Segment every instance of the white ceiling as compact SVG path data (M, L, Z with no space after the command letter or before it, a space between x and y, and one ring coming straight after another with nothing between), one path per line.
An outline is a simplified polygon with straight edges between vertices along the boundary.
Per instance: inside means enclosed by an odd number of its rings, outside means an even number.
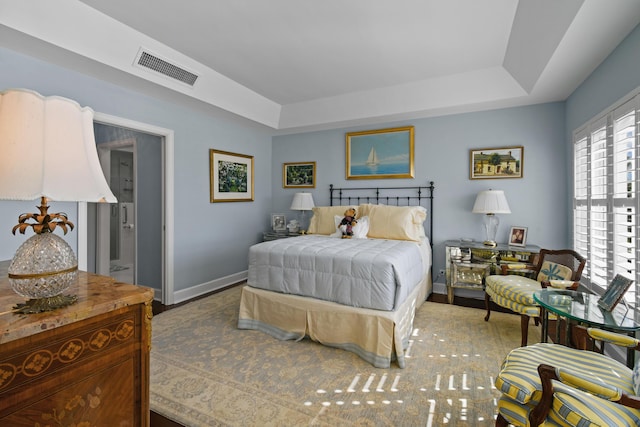
M62 2L0 0L0 45L41 55L118 84L127 84L147 93L157 92L178 102L194 102L224 110L284 133L372 123L563 100L587 77L640 21L640 0L618 0L614 3L601 0L279 0L109 0L69 0ZM193 88L133 64L141 48L199 76Z

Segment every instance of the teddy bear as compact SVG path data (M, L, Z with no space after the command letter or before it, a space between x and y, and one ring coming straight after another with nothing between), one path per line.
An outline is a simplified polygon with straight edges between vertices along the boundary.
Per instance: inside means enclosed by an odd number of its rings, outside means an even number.
M345 211L343 219L341 220L339 228L342 232L342 238L351 238L353 235L353 227L357 224L356 215L356 211L354 208L350 208Z

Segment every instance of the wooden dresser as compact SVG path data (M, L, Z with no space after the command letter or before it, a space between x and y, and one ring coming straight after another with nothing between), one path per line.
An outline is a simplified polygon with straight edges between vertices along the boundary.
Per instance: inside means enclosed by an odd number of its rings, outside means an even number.
M16 427L57 426L127 426L136 427L149 425L149 360L153 290L147 288L116 282L112 278L79 271L77 282L66 294L78 295L78 302L71 306L46 313L26 315L13 313L12 307L25 300L13 292L8 283L6 267L0 266L0 425Z

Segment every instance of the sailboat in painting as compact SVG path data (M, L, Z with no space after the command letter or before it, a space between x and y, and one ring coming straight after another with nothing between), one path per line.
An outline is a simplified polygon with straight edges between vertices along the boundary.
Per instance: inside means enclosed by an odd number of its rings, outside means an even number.
M374 147L372 147L367 159L366 164L368 166L373 167L378 165L379 164L379 160L378 158Z

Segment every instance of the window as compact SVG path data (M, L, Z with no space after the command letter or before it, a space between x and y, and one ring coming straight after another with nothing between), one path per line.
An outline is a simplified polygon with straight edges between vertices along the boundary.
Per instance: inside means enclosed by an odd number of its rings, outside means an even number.
M582 280L594 291L601 294L617 273L634 280L634 284L625 295L626 304L640 309L640 278L638 266L640 261L639 215L638 205L640 197L638 184L640 163L638 159L640 107L640 95L638 91L611 110L574 132L574 176L573 245L575 250L587 258Z

